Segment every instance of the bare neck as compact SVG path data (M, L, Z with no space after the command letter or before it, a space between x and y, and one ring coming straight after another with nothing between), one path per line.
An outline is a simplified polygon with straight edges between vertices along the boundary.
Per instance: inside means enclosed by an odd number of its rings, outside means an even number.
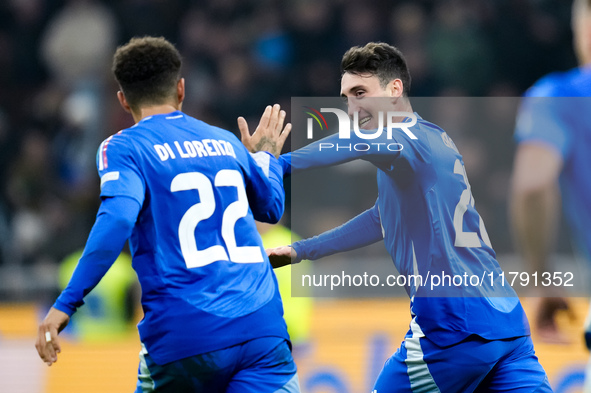
M413 111L412 106L408 97L401 97L401 99L398 104L398 106L396 109L400 111L413 113Z
M137 111L133 111L132 115L136 123L147 117L162 114L167 114L181 109L181 104L176 105L170 104L163 104L161 105L157 105L145 107L140 107Z

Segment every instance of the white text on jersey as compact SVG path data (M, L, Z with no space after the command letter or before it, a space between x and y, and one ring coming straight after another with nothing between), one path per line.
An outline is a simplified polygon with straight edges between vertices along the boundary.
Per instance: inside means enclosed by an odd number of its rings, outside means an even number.
M220 156L231 156L236 158L236 156L232 146L229 142L222 140L204 139L200 141L184 141L182 142L174 141L173 144L179 157L186 158ZM169 159L176 159L177 155L171 146L167 143L153 145L153 146L161 161L165 161Z

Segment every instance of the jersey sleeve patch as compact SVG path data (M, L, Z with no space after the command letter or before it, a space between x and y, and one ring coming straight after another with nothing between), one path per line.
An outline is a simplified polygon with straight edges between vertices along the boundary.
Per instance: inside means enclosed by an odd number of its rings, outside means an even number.
M120 177L120 173L119 171L115 171L113 172L109 172L104 174L101 178L101 190L103 187L104 183L108 182L109 181L114 181L119 179Z
M263 172L267 178L269 177L270 155L264 152L256 152L258 153L251 154L257 164L263 171Z

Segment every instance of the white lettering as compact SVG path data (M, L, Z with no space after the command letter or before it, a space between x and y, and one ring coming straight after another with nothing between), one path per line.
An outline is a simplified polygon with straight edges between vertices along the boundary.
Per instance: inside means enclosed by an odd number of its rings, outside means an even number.
M193 141L193 145L195 146L196 150L197 153L199 157L208 156L208 155L205 150L203 144L199 141Z
M393 129L397 128L401 130L411 139L419 139L410 130L417 122L417 117L414 113L408 112L387 112L387 139L392 139L393 135ZM339 126L339 139L351 139L351 123L347 112L336 108L321 108L320 112L328 112L337 115ZM359 112L353 112L353 129L357 137L361 139L377 139L382 135L384 126L383 112L378 112L378 127L374 132L368 133L362 132L359 127ZM308 129L307 138L312 140L312 119L308 119ZM397 122L395 120L402 120Z
M384 151L379 149L382 144L387 148L388 151L395 152L403 150L403 145L400 143L391 143L386 145L385 143L373 143L369 144L367 143L345 144L341 145L340 143L336 145L332 143L318 143L319 151L327 150L331 150L333 149L337 151L342 150L364 152L372 150L379 151Z
M211 140L211 143L217 154L218 155L224 155L223 153L223 149L219 141L215 140Z
M359 128L359 111L355 111L353 117L353 128L355 133L359 138L364 139L375 139L380 137L383 131L383 112L378 112L378 127L374 133L370 133L366 134L361 132Z
M224 141L220 141L224 144L226 152L226 155L229 155L235 158L236 158L236 156L233 147L231 143Z
M212 141L209 139L203 139L202 142L209 156L215 156L217 155L209 144Z
M174 159L176 158L176 156L168 143L164 143L164 146L167 150L171 158Z
M403 145L399 143L391 143L393 144L388 144L387 147L389 151L399 151L403 150ZM391 148L391 146L395 146L397 148Z
M189 155L185 153L182 149L180 145L176 140L174 143L177 149L177 150L182 158L188 158L189 156Z
M186 140L183 144L185 149L190 157L196 157L197 155L195 148L191 142L187 141Z
M414 113L404 112L387 112L387 139L392 139L392 132L393 128L398 128L402 130L411 139L419 139L408 129L417 123L417 118ZM409 122L393 122L393 118L400 118L400 117L404 118L408 117L412 120Z
M154 145L154 150L155 148L156 152L161 160L161 161L165 161L168 160L169 156L168 152L164 146L162 145Z
M231 156L236 158L236 154L233 147L229 142L222 140L205 139L201 141L174 141L173 143L177 152L181 158L189 158L215 156ZM175 152L168 143L154 145L154 148L161 161L165 161L176 158Z
M338 118L339 126L339 139L350 139L350 121L349 117L345 111L335 108L321 108L320 112L328 112L336 114Z

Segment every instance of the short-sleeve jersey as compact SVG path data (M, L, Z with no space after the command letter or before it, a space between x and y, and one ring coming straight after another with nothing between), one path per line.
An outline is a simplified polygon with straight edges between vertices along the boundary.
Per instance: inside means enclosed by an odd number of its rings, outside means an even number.
M257 337L268 336L288 337L282 316L283 312L276 282L253 219L269 221L270 212L283 212L284 189L272 186L268 173L281 179L282 172L275 159L266 153L250 154L232 133L214 127L178 111L169 114L146 117L137 124L106 139L100 147L97 156L102 198L123 196L136 200L142 207L129 240L134 268L141 284L144 317L138 326L141 339L154 361L162 363L231 346Z
M557 152L563 161L563 168L559 178L564 213L578 250L586 256L587 260L591 261L591 155L588 151L591 147L591 123L588 118L591 111L591 68L574 68L567 72L549 74L538 81L527 91L519 111L515 133L515 138L518 144L533 143L542 143Z
M355 159L367 160L377 167L378 200L377 207L385 245L399 273L407 277L416 276L405 289L411 298L411 311L421 332L441 346L454 344L473 334L488 339L499 339L529 335L529 326L523 309L514 291L504 279L481 218L477 212L462 158L451 138L440 128L416 115L417 122L405 132L398 130L389 138L385 130L379 138L369 141L354 135L346 140L338 139L338 133L291 153L292 171L337 164ZM322 143L326 146L339 146L339 148L319 150Z

